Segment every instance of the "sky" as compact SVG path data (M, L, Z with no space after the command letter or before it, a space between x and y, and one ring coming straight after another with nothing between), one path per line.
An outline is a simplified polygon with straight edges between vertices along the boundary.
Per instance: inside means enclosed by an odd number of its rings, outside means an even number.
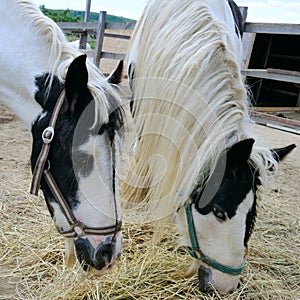
M248 14L247 21L252 22L281 23L300 23L300 0L235 0L239 6L248 6ZM147 1L148 0L91 0L91 12L98 12L101 10L108 11L106 13L134 19L138 19ZM43 4L47 7L45 8L60 9L85 10L86 0L33 0L38 6Z

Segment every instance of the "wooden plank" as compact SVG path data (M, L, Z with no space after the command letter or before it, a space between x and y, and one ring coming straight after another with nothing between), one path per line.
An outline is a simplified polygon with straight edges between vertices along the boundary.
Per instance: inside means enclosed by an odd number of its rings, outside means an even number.
M57 24L62 30L69 29L82 29L97 30L98 26L98 22L57 22ZM135 26L136 22L106 22L106 29L121 30L133 30Z
M88 29L65 29L62 31L66 34L75 34L79 35L85 33L88 35L97 35L97 31L96 30Z
M267 72L270 73L276 74L280 74L292 76L300 77L300 72L296 71L285 70L281 69L267 68Z
M295 127L295 128L300 129L300 121L290 119L279 117L269 114L261 112L254 111L250 111L250 113L251 117L256 118L257 121L262 120L268 120L268 122L274 122L275 124L277 123L283 125Z
M276 34L277 34L300 35L300 24L292 24L272 23L257 23L253 22L253 23L246 22L245 25L245 32L259 33Z
M110 23L106 23L106 29L123 30L133 30L134 28L136 23L134 22L108 22Z
M247 69L248 68L251 57L251 55L253 48L256 36L256 34L255 33L251 33L245 32L243 35L242 41L243 47L243 64L245 69Z
M78 29L87 30L97 30L98 26L98 23L96 22L58 22L56 23L62 30L69 29Z
M94 63L95 63L97 67L99 67L101 56L102 49L103 45L104 34L106 23L106 12L102 11L99 14L99 18L97 30L97 34L95 52Z
M300 135L300 129L297 129L288 127L275 124L271 123L267 123L267 121L265 124L261 124L259 125L264 125L264 126L276 129L283 131Z
M267 79L280 81L298 83L299 85L300 81L300 76L299 78L298 74L280 74L272 72L269 72L265 69L243 69L242 72L243 75L251 77Z
M249 109L250 111L265 112L293 112L300 111L300 107L250 107Z
M101 54L101 58L113 59L118 60L124 60L126 56L126 54L117 53L103 52Z
M114 34L109 33L105 33L104 35L105 37L114 38L129 40L130 40L131 36L124 35Z

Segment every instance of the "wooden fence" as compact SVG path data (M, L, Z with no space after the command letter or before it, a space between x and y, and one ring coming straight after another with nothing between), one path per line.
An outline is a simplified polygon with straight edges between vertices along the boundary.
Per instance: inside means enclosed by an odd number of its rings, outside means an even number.
M130 33L134 28L136 23L106 22L106 12L102 11L100 12L98 22L64 23L58 23L65 33L74 35L75 34L81 36L80 41L80 45L83 50L82 51L88 52L89 56L92 56L96 65L99 66L102 58L122 60L125 59L126 53L120 53L106 52L102 51L104 37L130 40ZM255 77L259 79L269 79L273 80L291 82L299 85L300 81L300 73L294 71L271 69L248 69L248 65L256 34L264 33L264 34L287 35L296 35L300 36L300 24L282 24L260 23L254 23L246 22L247 8L243 7L241 10L244 21L244 30L245 32L243 41L245 50L244 53L244 62L245 67L241 72L246 76ZM95 50L91 51L84 50L86 45L87 36L91 36L96 37L95 42ZM270 122L266 116L260 112L256 111L252 111L254 120L258 118L260 123L264 120L264 122ZM128 35L116 34L106 32L106 30L129 30ZM299 133L300 124L299 121L292 121L298 124L292 124ZM299 93L299 100L295 108L290 108L290 110L298 110L300 105L300 91ZM246 37L247 35L251 37L248 45ZM255 108L255 110L260 110L260 108ZM276 124L281 121L276 120Z
M104 31L109 30L126 30L131 31L134 29L136 22L106 22L106 12L102 10L99 14L98 22L61 22L57 23L62 30L67 34L76 35L80 35L80 48L85 52L92 56L96 65L99 66L101 58L115 59L120 60L125 59L126 54L124 53L103 52L102 49L103 45L104 37L108 37L112 38L129 40L131 35L127 35L108 33ZM95 50L91 51L85 50L86 46L87 36L96 36L95 44ZM83 44L82 41L86 41Z
M132 31L135 26L135 22L126 23L118 22L106 22L106 11L100 11L98 22L79 22L58 23L58 24L66 34L80 35L83 42L87 36L96 36L95 44L96 42L95 51L87 51L94 59L95 64L99 65L101 58L115 59L120 60L125 58L126 53L121 53L103 52L102 50L104 37L130 40L130 35L113 34L105 32L107 29L116 30L125 30ZM279 34L300 35L300 24L281 24L259 23L253 23L245 22L244 29L246 33L256 33ZM244 20L246 19L247 12L246 8L242 7L241 10ZM85 49L85 44L80 43L83 50ZM245 56L250 55L247 52Z

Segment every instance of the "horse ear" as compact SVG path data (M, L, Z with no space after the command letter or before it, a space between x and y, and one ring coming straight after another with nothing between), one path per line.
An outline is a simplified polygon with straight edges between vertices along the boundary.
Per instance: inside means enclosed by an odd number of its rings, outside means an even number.
M255 140L250 138L250 139L243 140L235 144L228 150L227 155L227 163L232 164L234 164L242 162L246 162L250 157L250 156Z
M81 55L73 60L68 69L65 82L65 88L66 96L68 104L68 110L72 113L74 112L77 106L86 105L86 103L79 103L82 101L86 101L88 93L87 82L88 84L88 73L86 65L86 55Z
M123 60L121 60L118 65L116 69L111 73L107 79L110 84L115 84L115 85L119 84L122 80L123 66L124 65Z
M284 159L286 155L292 151L296 146L295 144L291 144L291 145L281 148L271 149L273 156L277 162L278 162L283 159Z

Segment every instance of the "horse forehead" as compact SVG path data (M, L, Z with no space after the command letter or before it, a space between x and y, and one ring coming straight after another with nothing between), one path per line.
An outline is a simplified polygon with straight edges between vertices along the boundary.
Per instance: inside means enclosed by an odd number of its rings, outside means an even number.
M255 191L256 187L255 186L256 178L251 167L247 164L233 170L226 170L220 186L218 190L216 195L213 200L214 203L220 205L224 210L230 214L229 217L231 217L235 214L238 207L242 203L247 199L249 194L251 191ZM253 196L254 192L252 192Z

